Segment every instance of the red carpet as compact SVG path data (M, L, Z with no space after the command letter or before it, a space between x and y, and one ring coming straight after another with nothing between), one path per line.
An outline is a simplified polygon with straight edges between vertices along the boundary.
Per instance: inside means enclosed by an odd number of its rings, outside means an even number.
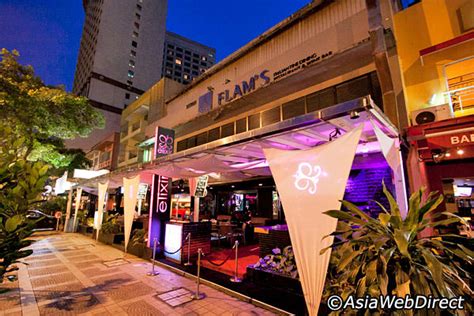
M235 267L235 253L233 249L217 249L219 250L213 250L213 252L202 259L202 265L207 268L232 276L234 275ZM249 245L247 246L239 246L238 271L238 276L243 278L246 271L248 265L254 264L258 261L259 257L259 245ZM218 267L210 263L208 260L212 260L213 263L219 264L230 255L231 253L230 259L225 263L221 266Z

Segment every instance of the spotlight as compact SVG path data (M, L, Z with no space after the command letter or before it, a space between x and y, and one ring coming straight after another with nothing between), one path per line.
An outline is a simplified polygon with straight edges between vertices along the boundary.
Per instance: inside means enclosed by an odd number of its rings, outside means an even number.
M360 118L359 112L357 111L351 111L350 114L350 119L354 119L352 120Z
M445 157L449 157L452 155L448 152L446 152L445 155Z
M435 163L437 163L441 161L444 157L444 154L442 150L440 149L432 149L431 152L432 158Z
M258 186L260 186L260 187L264 185L261 183L259 183Z
M458 155L463 155L464 154L464 150L462 149L458 149L457 152Z

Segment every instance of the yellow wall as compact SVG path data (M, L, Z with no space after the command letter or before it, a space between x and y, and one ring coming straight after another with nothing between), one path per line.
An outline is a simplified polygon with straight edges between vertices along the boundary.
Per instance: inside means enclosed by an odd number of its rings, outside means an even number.
M434 105L448 102L441 94L447 90L445 78L443 73L444 65L454 61L474 55L474 41L472 41L431 54L423 58L423 65L418 51L436 45L461 35L461 28L458 17L457 11L459 7L473 0L423 0L423 1L404 10L394 15L394 28L400 65L402 69L407 108L408 112L430 106L429 102L435 93ZM474 113L465 111L462 115ZM462 114L456 112L457 116Z

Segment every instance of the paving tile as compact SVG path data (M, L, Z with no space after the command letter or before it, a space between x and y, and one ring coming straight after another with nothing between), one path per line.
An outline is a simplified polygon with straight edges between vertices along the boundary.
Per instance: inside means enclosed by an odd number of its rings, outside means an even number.
M69 273L64 273L51 275L40 277L35 278L31 280L31 283L33 287L34 288L53 285L75 281L77 280L73 274L68 272Z
M20 293L19 289L8 289L10 290L5 293L0 294L0 311L5 311L20 306Z
M111 297L114 301L119 302L127 299L131 297L137 297L153 293L156 291L153 288L148 286L141 282L137 282L132 284L120 286L120 287L112 289L107 291L107 296Z
M34 294L38 302L43 301L54 300L54 299L74 294L75 293L84 291L84 285L78 282L72 282L74 283L69 283L58 285L56 285L34 290Z
M63 296L47 304L41 305L39 306L39 310L41 315L76 315L80 313L84 313L89 311L99 304L99 302L92 294L83 292L85 293L75 293L72 295L67 296Z
M59 265L63 264L62 263L62 261L58 259L48 259L50 260L45 260L35 261L29 262L27 266L30 268L49 267Z
M64 265L59 265L57 266L45 268L32 268L28 267L28 274L32 277L42 276L46 275L50 275L65 272L70 270Z
M156 316L165 315L161 311L149 304L145 301L144 300L140 300L127 305L126 305L122 307L127 313L128 315L133 316L151 316L158 315Z

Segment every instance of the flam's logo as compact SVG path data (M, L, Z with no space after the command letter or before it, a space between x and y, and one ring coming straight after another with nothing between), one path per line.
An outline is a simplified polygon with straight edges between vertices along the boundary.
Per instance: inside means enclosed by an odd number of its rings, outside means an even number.
M218 105L221 105L243 96L253 91L258 88L256 83L259 83L259 87L266 85L270 82L270 77L266 75L270 70L263 70L258 74L253 75L255 76L250 77L248 81L243 81L239 84L235 84L233 91L229 90L228 89L222 92L218 93L217 97Z
M321 174L321 167L317 165L318 166L313 166L309 163L303 162L299 164L297 172L294 176L295 180L294 184L296 188L301 191L307 191L311 194L315 194L317 191L317 185L319 181L319 178Z
M174 141L173 137L172 137L168 135L159 135L158 140L158 144L157 153L160 154L165 155L172 154L173 152Z

